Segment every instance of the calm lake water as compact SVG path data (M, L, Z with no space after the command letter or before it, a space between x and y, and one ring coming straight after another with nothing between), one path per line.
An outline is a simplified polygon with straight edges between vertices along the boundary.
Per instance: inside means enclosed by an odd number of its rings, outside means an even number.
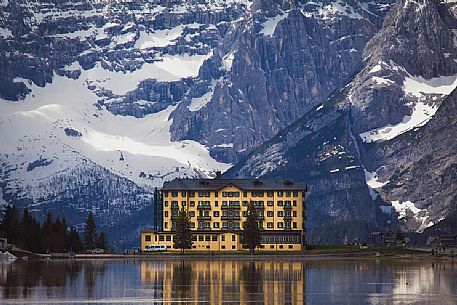
M0 304L263 304L435 304L444 305L457 304L457 264L424 262L420 263L411 263L376 261L311 262L297 261L251 261L220 259L216 260L201 260L195 259L171 260L147 260L49 261L0 263Z

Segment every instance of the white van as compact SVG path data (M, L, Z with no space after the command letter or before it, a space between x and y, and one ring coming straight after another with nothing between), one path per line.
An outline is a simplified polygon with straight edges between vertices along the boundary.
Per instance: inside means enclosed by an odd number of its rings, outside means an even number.
M147 245L144 250L144 252L162 252L167 251L167 245L163 244L155 244L151 245Z

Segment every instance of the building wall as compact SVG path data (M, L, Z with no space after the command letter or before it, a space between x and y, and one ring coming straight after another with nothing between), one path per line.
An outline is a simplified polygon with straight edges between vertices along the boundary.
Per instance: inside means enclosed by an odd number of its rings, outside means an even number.
M148 231L142 232L142 249L149 244L167 244L172 251L172 231L173 223L179 209L185 207L190 215L194 237L193 249L203 251L217 251L222 250L231 251L243 250L240 240L241 231L246 217L249 202L253 202L257 207L263 234L278 236L284 232L288 235L301 236L306 218L305 204L302 191L243 191L231 184L218 191L196 191L192 193L188 191L163 191L163 231L159 233ZM291 250L295 251L303 249L299 240L280 242L263 242L263 250ZM147 242L146 237L151 235L151 240Z

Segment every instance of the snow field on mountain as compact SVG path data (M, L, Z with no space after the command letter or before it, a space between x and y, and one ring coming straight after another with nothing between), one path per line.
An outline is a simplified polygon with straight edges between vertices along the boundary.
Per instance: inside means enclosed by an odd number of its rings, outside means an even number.
M116 116L105 110L98 110L94 105L97 101L97 96L87 88L85 82L95 71L82 71L80 79L74 80L55 75L52 83L43 88L31 84L32 95L27 96L25 101L18 103L1 100L0 128L0 140L3 144L0 153L9 154L9 161L16 157L19 163L30 163L40 158L54 160L49 165L33 169L33 175L28 174L25 168L14 173L21 180L29 179L27 184L33 186L34 182L78 164L74 157L75 153L85 157L141 185L157 185L163 182L159 179L152 181L139 177L141 172L159 176L178 176L184 172L188 175L209 174L216 170L225 170L231 165L217 162L210 157L207 149L199 143L192 141L171 142L169 130L172 121L168 116L177 106L170 106L161 112L149 115L141 119L130 117ZM64 132L64 128L72 128L82 133L82 137L69 137ZM125 161L120 161L121 152Z

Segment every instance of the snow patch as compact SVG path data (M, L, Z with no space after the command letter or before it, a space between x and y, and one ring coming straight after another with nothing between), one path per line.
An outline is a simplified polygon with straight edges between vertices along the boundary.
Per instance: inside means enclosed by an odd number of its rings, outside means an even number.
M426 80L422 77L410 76L405 78L403 85L403 89L406 94L417 97L421 98L425 94L432 94L449 95L457 86L457 74L452 76L443 76Z
M417 208L413 202L409 201L403 201L405 202L397 201L391 201L392 205L399 215L399 219L402 219L407 217L407 211L408 211L412 212L413 216L420 224L420 226L417 232L421 232L425 229L434 224L429 220L429 216L427 216L427 212L425 209L421 209Z
M211 52L205 55L165 55L158 61L151 63L144 63L141 68L134 71L125 73L121 72L111 71L103 68L99 62L93 69L88 71L87 78L88 84L95 84L99 87L104 89L111 90L114 94L123 95L132 90L143 80L148 79L155 79L160 82L166 82L177 81L183 78L192 77L196 77L203 62L213 54Z
M405 116L402 122L394 125L389 124L389 125L371 130L360 134L362 141L368 143L379 141L385 141L393 139L399 135L411 130L425 125L432 117L436 112L438 110L438 106L433 105L429 105L419 101L413 108L411 116Z
M261 34L272 37L274 33L278 23L288 17L288 12L281 14L269 19L263 23L263 27L259 34Z
M216 86L216 81L212 80L211 86L209 87L208 92L207 92L200 97L194 98L193 97L189 106L186 107L190 110L188 111L194 112L199 110L206 106L211 100Z

